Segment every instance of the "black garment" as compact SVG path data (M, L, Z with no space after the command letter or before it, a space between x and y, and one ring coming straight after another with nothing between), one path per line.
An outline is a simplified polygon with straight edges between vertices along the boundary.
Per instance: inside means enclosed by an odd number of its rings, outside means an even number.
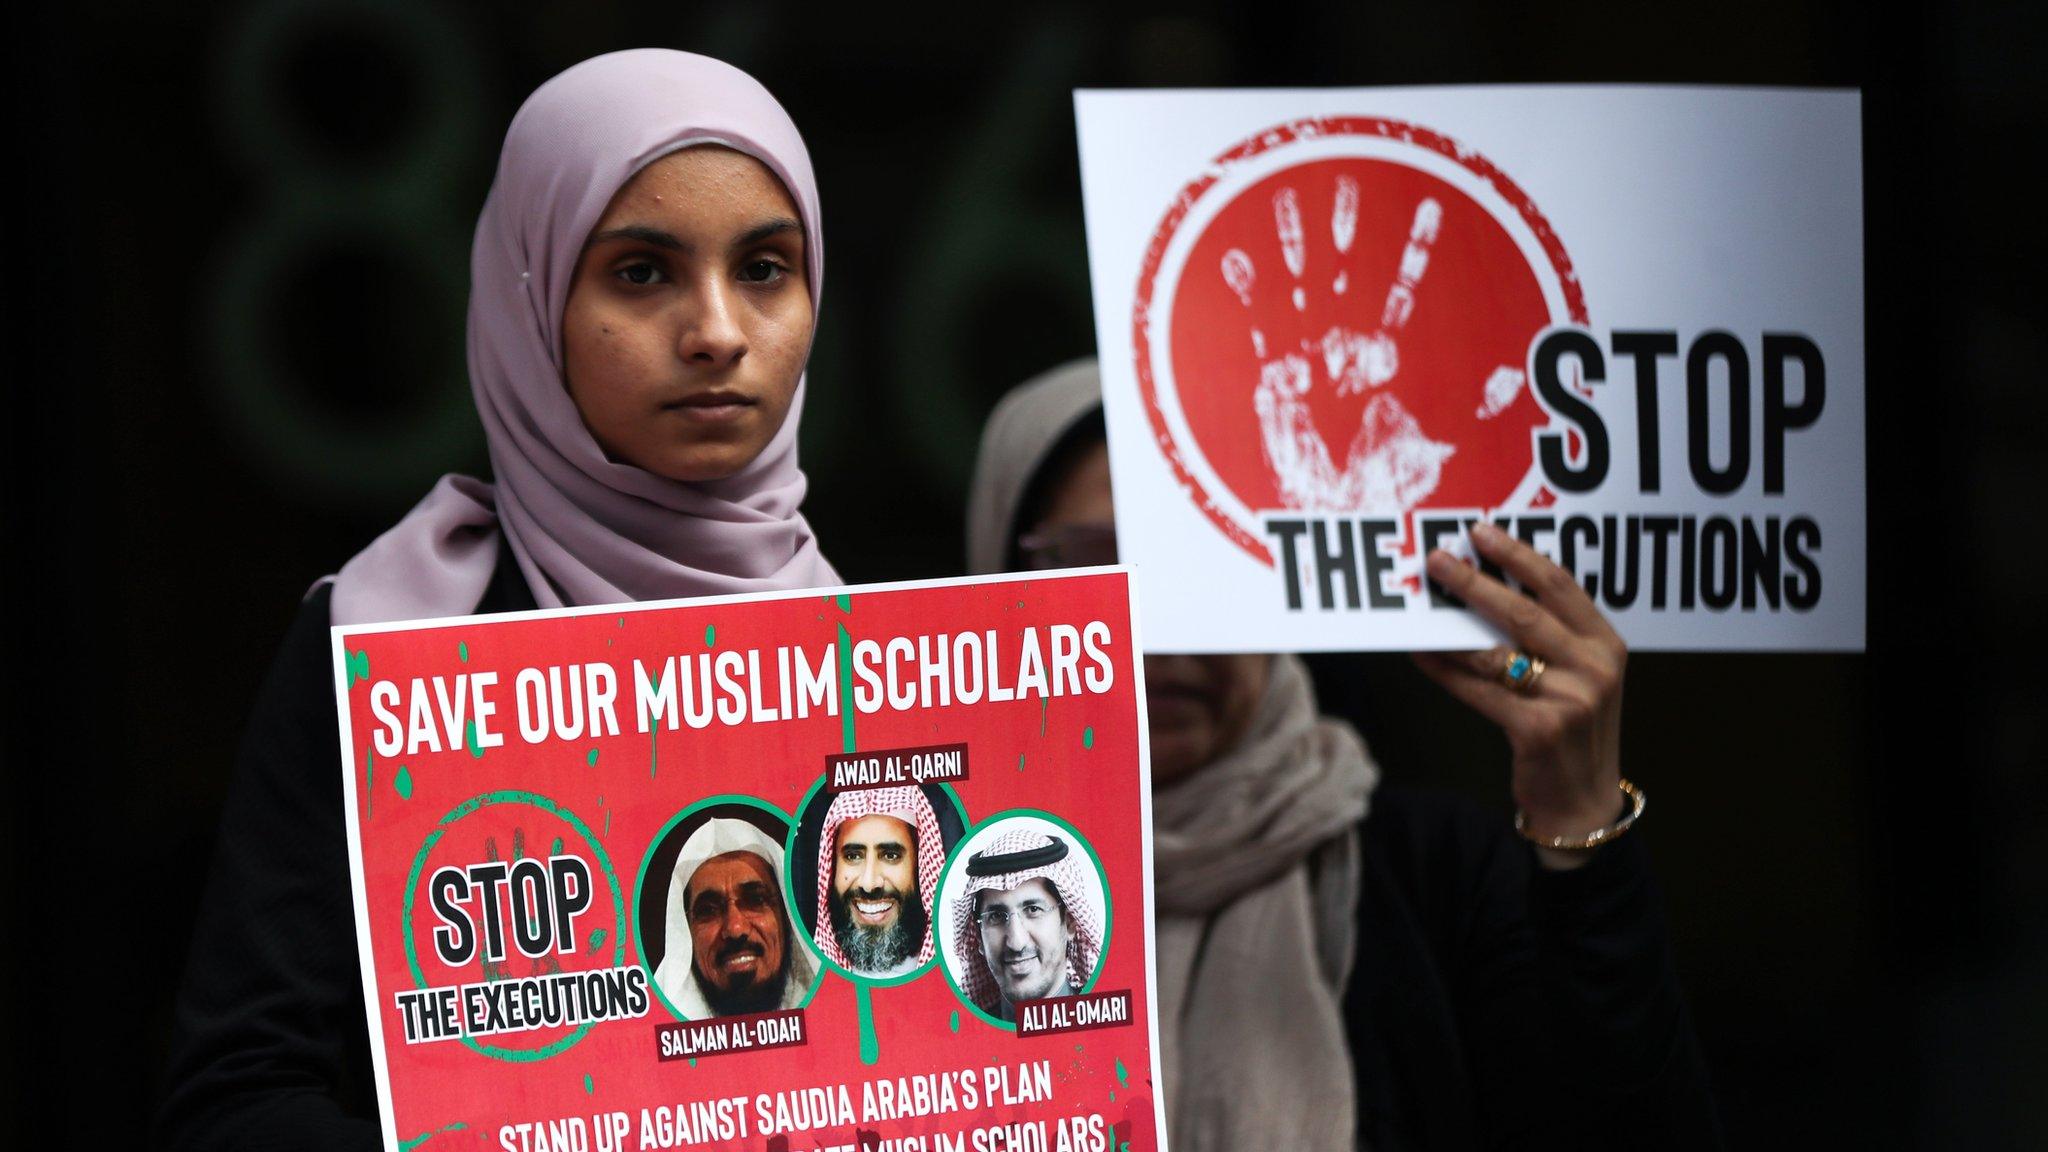
M331 587L322 586L304 600L256 701L222 815L218 844L180 991L166 1093L158 1118L158 1142L171 1149L364 1150L380 1147L376 1098L354 924L329 627ZM532 610L536 603L502 541L499 562L477 612Z
M1625 837L1573 874L1544 873L1496 818L1446 800L1383 789L1365 826L1360 952L1347 1004L1365 1146L1377 1150L1571 1146L1653 1148L1718 1144L1704 1069L1679 997L1640 841ZM257 700L223 815L219 843L180 993L172 1060L159 1121L160 1143L176 1149L374 1149L379 1143L375 1094L352 912L329 634L329 592L323 587L305 600ZM513 611L535 606L515 564L503 556L478 612Z
M1363 872L1357 961L1344 1006L1356 1073L1361 1144L1373 1150L1519 1148L1626 1149L1717 1148L1723 1145L1705 1066L1672 970L1661 912L1641 837L1622 837L1574 872L1548 872L1500 816L1450 797L1389 787L1378 790L1361 833Z

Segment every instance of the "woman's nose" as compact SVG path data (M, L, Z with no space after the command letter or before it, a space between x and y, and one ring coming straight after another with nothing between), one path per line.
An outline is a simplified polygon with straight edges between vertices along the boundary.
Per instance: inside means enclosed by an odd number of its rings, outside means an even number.
M706 286L695 294L695 308L684 319L678 342L678 355L687 362L715 368L722 368L738 361L747 351L746 334L740 322L739 309L741 305L728 285L716 284Z

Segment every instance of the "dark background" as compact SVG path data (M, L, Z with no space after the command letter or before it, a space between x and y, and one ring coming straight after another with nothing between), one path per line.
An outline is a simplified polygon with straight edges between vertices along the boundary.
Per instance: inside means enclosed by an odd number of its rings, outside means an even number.
M9 11L14 203L1 234L11 336L0 468L0 591L10 849L0 908L14 965L0 1059L15 1128L52 1123L58 1143L118 1147L141 1129L157 1087L174 988L231 758L253 692L301 592L394 520L441 471L483 468L460 351L468 237L508 117L533 86L581 57L629 45L668 45L721 55L751 70L782 98L814 149L831 258L804 437L811 515L829 555L857 582L955 573L973 432L1003 387L1092 346L1069 88L1076 86L1299 85L1533 81L1636 81L1859 86L1865 91L1870 649L1866 656L1636 656L1628 685L1627 765L1656 798L1645 824L1668 898L1678 956L1734 1146L2047 1147L2048 841L2039 440L2047 424L2038 185L2017 173L2039 146L2044 77L2035 9L1987 0L1900 11L1826 0L1730 0L1665 7L1605 0L1467 10L1432 2L1206 5L1175 12L1071 6L1024 17L887 18L888 5L849 5L827 20L789 4L258 2L229 5L94 3ZM1326 699L1365 727L1392 779L1439 784L1505 803L1503 746L1395 656L1318 660Z

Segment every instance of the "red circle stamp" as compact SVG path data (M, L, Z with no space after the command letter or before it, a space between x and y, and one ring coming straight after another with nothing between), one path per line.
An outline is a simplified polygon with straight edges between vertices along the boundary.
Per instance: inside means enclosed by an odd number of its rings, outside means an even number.
M1586 324L1584 295L1562 243L1528 196L1487 159L1426 128L1376 117L1328 117L1277 125L1230 148L1176 196L1145 251L1132 317L1137 379L1152 433L1180 486L1225 536L1269 567L1273 556L1259 537L1258 514L1270 511L1402 515L1419 508L1495 509L1540 490L1530 433L1552 421L1528 387L1524 359L1533 337L1552 324Z

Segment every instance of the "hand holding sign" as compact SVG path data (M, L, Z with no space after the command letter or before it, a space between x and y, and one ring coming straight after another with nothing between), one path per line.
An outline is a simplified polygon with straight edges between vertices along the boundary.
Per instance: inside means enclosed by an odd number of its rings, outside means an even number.
M1474 610L1508 634L1515 648L1543 659L1548 667L1540 681L1523 690L1510 687L1501 678L1511 653L1505 645L1477 652L1419 652L1412 655L1419 667L1452 694L1501 727L1512 749L1512 791L1533 837L1580 836L1612 823L1618 811L1619 739L1626 645L1577 582L1550 559L1490 525L1478 524L1470 535L1481 554L1535 595L1533 599L1440 550L1428 556L1428 573Z

